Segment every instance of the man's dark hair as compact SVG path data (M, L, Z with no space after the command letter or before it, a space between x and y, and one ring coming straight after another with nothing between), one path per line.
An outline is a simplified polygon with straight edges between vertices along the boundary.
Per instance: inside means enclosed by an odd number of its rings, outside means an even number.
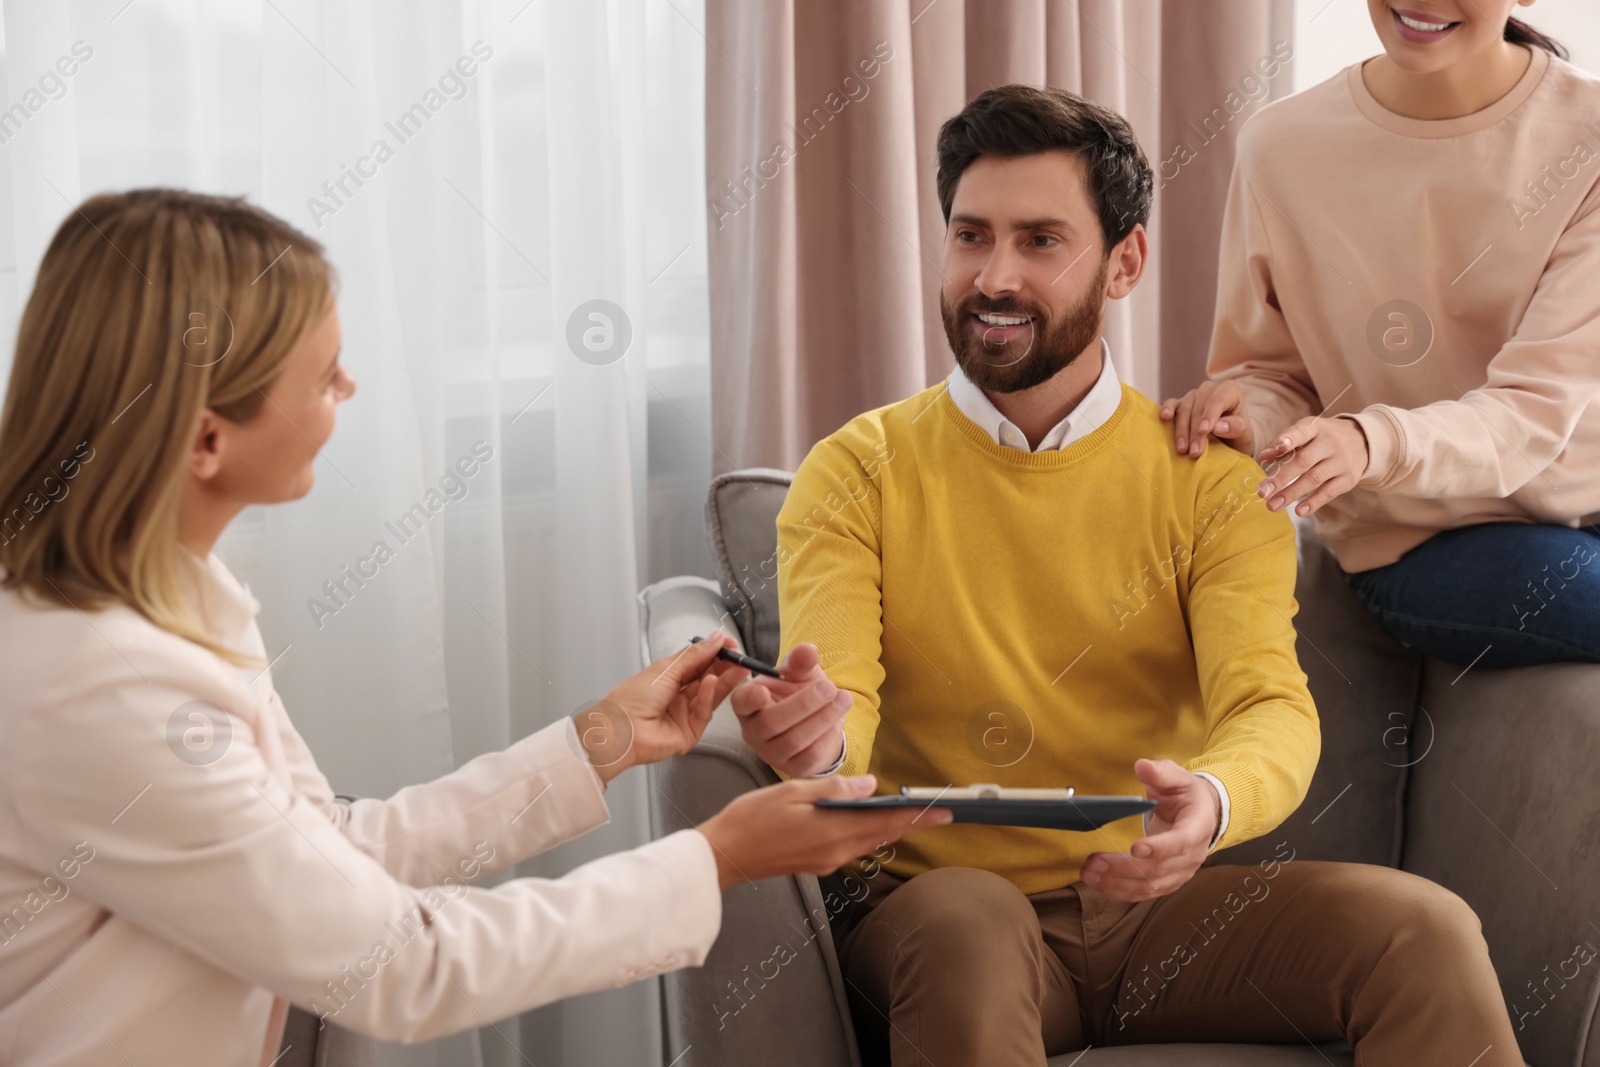
M937 189L945 222L949 222L955 188L963 172L980 156L1014 157L1063 149L1078 155L1085 163L1089 193L1097 211L1108 251L1137 225L1148 222L1153 193L1153 173L1128 123L1115 112L1064 89L1011 84L984 91L941 127L937 144Z

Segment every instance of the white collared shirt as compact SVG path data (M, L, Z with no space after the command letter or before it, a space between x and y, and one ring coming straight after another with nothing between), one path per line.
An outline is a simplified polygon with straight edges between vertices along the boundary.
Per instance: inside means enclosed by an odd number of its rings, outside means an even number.
M998 410L985 392L970 379L958 365L953 369L947 382L947 388L952 400L963 414L986 432L998 444L1023 451L1041 452L1066 448L1099 428L1114 414L1121 401L1121 388L1106 341L1101 338L1102 369L1094 384L1080 403L1045 435L1037 449L1030 449L1025 434Z
M1102 369L1094 384L1081 402L1045 435L1037 449L1030 448L1025 434L999 411L986 393L969 378L959 366L953 369L947 382L947 390L959 410L1000 445L1026 452L1038 452L1063 449L1092 433L1110 419L1121 402L1121 388L1106 340L1101 337ZM1215 787L1220 799L1220 815L1217 830L1211 841L1213 848L1227 830L1231 805L1226 788L1218 778L1205 772L1194 772ZM815 776L822 777L836 773L844 763L847 740L835 765Z

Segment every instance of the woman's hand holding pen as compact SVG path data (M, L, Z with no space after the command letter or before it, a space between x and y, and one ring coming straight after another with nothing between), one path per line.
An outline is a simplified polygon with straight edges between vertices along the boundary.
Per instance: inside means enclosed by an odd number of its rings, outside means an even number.
M574 726L587 757L605 782L631 766L641 765L688 752L697 742L723 698L751 674L747 669L718 659L718 651L737 644L718 629L702 641L688 644L683 650L654 662L610 691L604 699L573 714Z

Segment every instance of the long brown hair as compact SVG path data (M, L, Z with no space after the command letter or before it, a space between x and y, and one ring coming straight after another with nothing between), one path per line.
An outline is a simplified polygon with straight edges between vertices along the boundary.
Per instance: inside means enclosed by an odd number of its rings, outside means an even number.
M1565 60L1569 58L1569 51L1557 41L1526 23L1514 18L1508 18L1503 35L1506 41L1531 47L1541 48Z
M167 189L144 189L90 198L68 215L50 242L21 320L0 431L0 588L18 589L51 603L87 611L120 601L156 624L238 664L244 657L214 641L191 610L192 592L178 526L179 503L198 422L206 408L237 424L254 419L290 353L331 304L336 281L320 243L243 200Z

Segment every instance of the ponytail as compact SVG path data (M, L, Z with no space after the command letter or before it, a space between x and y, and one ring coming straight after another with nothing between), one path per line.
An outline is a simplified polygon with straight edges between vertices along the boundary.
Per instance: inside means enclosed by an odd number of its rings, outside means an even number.
M1515 18L1509 18L1504 29L1504 40L1513 43L1543 49L1564 60L1569 58L1569 51L1558 42L1524 22Z

